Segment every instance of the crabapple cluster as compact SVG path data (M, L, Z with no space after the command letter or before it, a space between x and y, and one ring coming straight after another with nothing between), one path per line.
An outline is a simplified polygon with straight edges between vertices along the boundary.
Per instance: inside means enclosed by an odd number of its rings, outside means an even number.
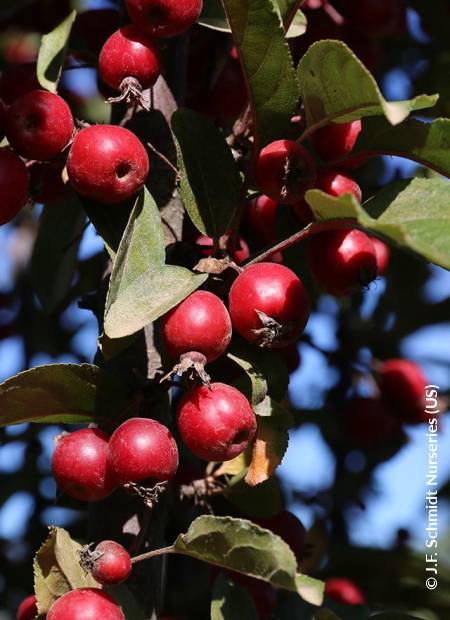
M36 77L36 63L30 62L7 68L0 77L0 138L7 137L9 147L0 149L0 191L2 198L0 209L0 225L11 221L26 204L32 193L34 200L47 199L47 195L41 191L31 192L29 171L38 166L61 163L58 184L62 183L61 177L66 159L68 180L75 190L85 197L99 203L116 204L127 200L142 188L149 172L149 160L145 147L135 135L124 127L107 125L85 127L77 133L71 110L61 95L43 90ZM110 102L123 100L145 104L142 91L153 86L161 72L161 66L157 39L178 35L192 26L201 12L202 0L129 0L126 4L132 24L121 27L106 40L99 54L99 76L106 85L120 94ZM52 186L52 177L47 178L44 170L41 175L47 188Z
M278 209L287 209L289 205L300 223L305 226L314 222L314 216L305 198L306 190L316 189L336 198L348 193L361 203L362 195L360 187L348 174L346 159L351 155L361 131L361 120L345 123L331 123L315 131L310 138L310 150L292 140L279 140L268 145L260 151L255 166L255 180L262 194L251 200L247 207L246 218L247 225L262 244L274 244L276 240L277 216ZM308 241L308 265L315 280L322 290L337 297L346 296L371 283L379 275L386 273L389 259L389 248L380 240L371 238L364 232L347 228L317 232ZM270 259L282 262L282 255L277 251Z

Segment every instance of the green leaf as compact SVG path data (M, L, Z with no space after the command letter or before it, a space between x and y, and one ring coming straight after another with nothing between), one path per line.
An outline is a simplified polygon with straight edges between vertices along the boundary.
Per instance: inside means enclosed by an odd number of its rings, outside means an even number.
M121 240L129 219L131 211L131 204L128 200L125 204L115 205L106 205L90 201L82 197L78 197L88 217L103 240L107 251L111 259L115 258ZM137 203L138 199L133 199L133 206Z
M205 27L223 32L231 32L230 27L223 8L222 2L219 0L204 0L202 12L198 21L199 25L205 26Z
M348 194L335 198L318 190L311 190L306 193L306 200L313 210L316 220L326 220L340 218L356 218L361 226L382 236L403 248L413 251L429 261L450 270L450 248L448 242L450 234L450 214L448 208L450 201L450 183L440 178L426 179L416 178L395 182L383 189L361 207L352 195Z
M289 437L287 430L282 426L278 424L276 418L273 417L269 418L262 418L258 420L258 426L255 440L253 444L252 459L251 463L245 478L246 483L253 487L262 483L270 478L280 464L288 447Z
M255 414L261 417L267 418L268 417L272 418L274 423L275 423L282 429L287 429L292 427L295 423L294 417L291 411L273 399L268 396L257 405L253 407Z
M186 534L179 535L174 545L176 552L269 582L274 586L297 592L306 600L316 605L321 605L323 598L324 584L317 580L296 573L296 558L287 544L278 536L267 530L262 528L247 520L228 517L202 516L193 521Z
M126 394L125 389L116 378L109 375L96 366L87 364L53 364L34 368L20 373L10 378L0 385L0 426L27 422L50 423L77 423L110 420L117 414L125 404Z
M206 280L207 274L195 275L186 268L175 266L165 265L165 246L160 214L154 200L145 188L140 194L139 198L132 212L114 261L106 303L104 331L109 338L121 338L133 334L160 317L194 291Z
M218 128L208 119L201 115L186 109L178 109L172 117L172 128L177 139L179 150L179 166L181 170L180 192L185 207L191 219L200 232L217 239L231 227L239 202L241 190L241 178L230 149Z
M90 573L85 573L80 564L79 552L82 546L71 538L68 532L62 528L52 527L46 541L37 552L33 562L35 591L39 614L46 614L54 601L74 588L100 587Z
M298 3L297 0L276 0L275 6L284 24L292 22L288 30L287 37L290 38L296 37L302 34L306 31L307 20L303 12L296 8ZM204 0L202 12L198 22L201 25L216 30L224 32L232 32L226 16L221 0ZM293 11L296 14L292 17Z
M289 27L285 37L289 38L294 38L300 36L306 32L307 28L307 19L305 14L300 10L298 10L295 15L290 26Z
M368 116L384 115L392 125L397 125L405 119L411 111L432 107L436 103L438 96L421 95L411 100L405 101L387 102L383 97L373 77L353 52L342 41L322 40L313 44L302 58L298 67L298 76L308 127L326 124L330 122L346 122Z
M85 215L76 196L72 194L64 203L44 206L39 222L39 229L31 261L31 277L34 288L43 307L44 313L52 313L65 299L71 288L77 268L77 257L82 233L85 223Z
M229 481L229 486L225 489L224 494L230 503L250 517L255 518L271 518L280 512L283 508L283 504L279 485L277 481L274 477L270 478L265 482L254 487L248 486L244 479L248 468L247 467Z
M289 375L286 366L281 358L269 350L255 347L246 343L241 342L233 345L227 356L244 369L249 379L250 385L245 384L239 385L251 401L253 405L257 405L263 401L267 394L271 396L276 400L281 401L285 396L288 388L289 380Z
M364 153L372 156L385 154L398 156L410 159L430 168L445 176L450 176L450 119L442 118L428 123L413 119L408 119L399 125L392 127L383 117L364 118L361 132L356 143L355 147L350 156L344 159L350 160Z
M257 143L260 147L276 139L285 137L290 127L290 120L296 109L299 98L299 91L292 59L286 40L283 26L281 22L278 5L273 0L222 0L231 27L235 44L238 50L248 89L254 118Z
M244 589L221 573L215 581L211 604L211 620L235 620L238 618L241 620L258 620L259 616L254 603L249 593Z
M67 46L71 30L77 14L74 9L54 30L42 37L37 63L37 77L42 87L52 92L56 92L66 54Z

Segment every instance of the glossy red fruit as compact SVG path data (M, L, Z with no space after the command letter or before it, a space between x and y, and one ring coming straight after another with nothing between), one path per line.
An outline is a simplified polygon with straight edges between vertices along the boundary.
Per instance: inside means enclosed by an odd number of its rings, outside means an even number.
M388 36L394 33L402 18L402 14L405 10L403 3L399 0L344 0L344 8L345 14L352 26L364 34L375 37L379 37Z
M377 277L377 262L375 250L372 242L366 234L353 228L352 230L334 230L317 234L310 239L308 247L308 259L310 268L317 282L324 291L338 297L348 295L366 286Z
M55 480L59 489L70 496L83 501L99 501L108 496L114 489L114 484L107 470L108 436L102 431L92 428L87 428L64 435L58 438L52 458L52 469Z
M120 425L111 436L108 452L108 466L113 476L118 483L136 482L148 479L152 479L158 482L165 481L173 478L177 470L178 464L178 451L176 443L168 428L153 419L141 418L131 418Z
M7 121L7 135L9 143L20 155L28 159L33 159L44 161L52 159L59 155L68 144L74 131L74 124L72 114L68 105L59 95L42 90L36 90L25 95L16 100L8 110Z
M201 12L203 4L202 0L125 0L126 5L130 18L138 27L156 37L171 37L182 33L189 29L197 20Z
M34 620L38 614L36 595L30 595L23 600L20 605L17 611L16 620Z
M360 187L354 180L347 176L342 174L335 170L322 170L318 173L314 189L318 189L332 196L338 197L346 193L352 193L360 203L362 199L362 193ZM311 210L306 201L303 199L293 205L293 209L299 219L305 224L312 222L314 218Z
M112 88L118 90L125 79L132 78L137 80L141 89L148 88L155 83L161 72L158 50L153 40L146 34L133 25L128 25L119 29L107 39L100 53L99 60L99 73L102 80Z
M316 153L325 161L329 161L343 157L349 154L353 149L361 129L361 120L356 120L351 122L338 124L332 123L315 131L311 141Z
M300 200L307 189L313 187L316 175L316 169L314 161L306 149L294 141L286 140L280 140L269 144L260 151L256 164L255 173L256 182L263 193L280 203L291 204Z
M286 510L284 510L277 515L268 519L252 519L260 526L271 531L279 536L286 542L293 552L299 564L302 559L304 554L307 531L303 524L294 514Z
M339 173L337 170L323 170L318 174L315 187L333 196L338 197L346 193L352 193L360 203L362 199L362 193L360 187L354 180L347 176Z
M171 357L177 360L181 355L191 352L198 352L205 356L207 362L211 362L221 356L227 348L231 340L232 330L231 321L227 309L221 300L215 295L206 291L196 291L189 296L163 317L161 325L164 344Z
M330 598L341 604L352 605L364 605L366 602L364 595L358 586L352 581L346 578L331 578L326 581L325 594Z
M389 265L390 255L390 249L388 245L379 239L375 237L371 237L371 240L374 246L376 254L377 263L378 271L378 275L381 276L385 274Z
M404 359L392 359L381 363L378 369L378 373L380 386L383 396L390 401L401 419L406 422L413 423L419 423L428 420L428 414L425 410L425 389L429 382L420 367L415 363L410 360Z
M114 585L125 581L130 575L132 568L131 558L127 550L121 545L114 541L106 540L98 544L92 554L93 558L93 562L92 573L95 579L102 585Z
M229 308L231 320L234 328L242 337L251 342L264 346L275 348L282 348L297 340L304 329L309 317L310 309L308 296L300 280L291 270L284 266L271 263L259 263L246 268L237 278L230 289L229 300Z
M98 202L106 204L117 204L136 194L143 186L149 170L149 161L147 153L143 145L132 132L122 127L109 125L98 125L83 129L75 137L67 161L67 168L69 179L75 190L84 196Z
M1 198L0 207L0 225L7 223L15 217L25 204L28 198L29 190L29 173L23 161L12 151L5 148L0 148L0 194Z
M344 411L344 426L346 434L356 445L369 446L374 443L381 442L388 442L400 434L401 427L393 409L387 401L382 399L355 397L347 401Z
M101 590L94 588L82 588L70 591L55 601L48 612L46 620L90 620L94 619L111 620L125 620L123 613L116 603L113 598Z
M202 385L195 387L183 397L180 403L177 419L178 428L182 439L192 453L202 459L210 461L224 461L232 459L244 451L252 440L256 431L256 418L247 398L235 388L222 383L213 383L208 387Z
M25 63L27 64L14 65L5 69L0 76L0 98L8 105L12 104L15 100L24 95L41 88L36 75L36 63Z

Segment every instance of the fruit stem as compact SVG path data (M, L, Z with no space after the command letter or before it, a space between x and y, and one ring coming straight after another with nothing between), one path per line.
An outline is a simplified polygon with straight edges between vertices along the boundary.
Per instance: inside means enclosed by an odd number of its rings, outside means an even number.
M150 551L132 558L131 559L132 564L134 564L159 556L176 552L174 546L172 545L165 547Z
M267 249L263 252L244 264L244 269L251 265L261 262L267 259L276 252L281 252L289 248L303 240L321 232L340 229L350 229L359 228L357 221L353 219L348 218L344 219L338 219L321 222L312 222L290 237L281 241L275 245Z

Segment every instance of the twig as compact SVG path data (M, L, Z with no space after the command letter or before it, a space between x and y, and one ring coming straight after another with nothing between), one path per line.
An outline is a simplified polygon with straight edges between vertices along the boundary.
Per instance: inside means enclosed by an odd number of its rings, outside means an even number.
M138 563L142 561L163 555L172 553L176 553L175 549L173 545L170 546L150 551L132 558L131 559L132 564Z
M251 260L244 264L244 269L251 265L261 262L267 259L276 252L281 252L295 245L301 241L321 232L338 229L356 228L360 227L357 221L353 219L336 219L322 222L315 222L311 223L290 237L281 241L277 244L269 248Z
M169 166L176 175L176 179L178 183L180 179L180 172L168 158L149 142L145 144L168 166Z

